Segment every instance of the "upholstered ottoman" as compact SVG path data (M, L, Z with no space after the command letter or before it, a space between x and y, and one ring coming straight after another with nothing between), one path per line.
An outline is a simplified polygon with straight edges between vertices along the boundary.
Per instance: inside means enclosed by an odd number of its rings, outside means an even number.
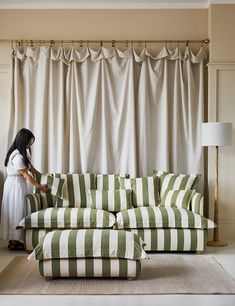
M58 230L47 233L42 239L31 254L29 255L28 260L39 260L39 271L41 275L49 279L56 277L115 277L136 278L140 275L142 267L141 259L148 258L143 248L144 244L140 237L134 233L121 230L120 231L105 229L79 229L77 230Z

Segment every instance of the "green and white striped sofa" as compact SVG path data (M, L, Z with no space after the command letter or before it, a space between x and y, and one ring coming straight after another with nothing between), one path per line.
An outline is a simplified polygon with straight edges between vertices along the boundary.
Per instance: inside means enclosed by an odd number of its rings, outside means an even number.
M194 190L199 179L197 175L176 175L158 171L153 176L146 178L130 179L116 175L70 174L55 174L56 177L62 177L65 181L65 186L63 192L63 199L57 199L50 194L46 194L41 192L37 192L27 195L27 209L28 215L20 222L19 227L23 230L25 247L29 251L33 250L46 233L54 230L77 229L110 229L130 231L139 235L146 244L145 251L203 251L205 247L207 239L207 230L216 227L214 223L203 216L203 196L195 191L192 191L187 209L174 206L166 206L159 204L167 190ZM90 189L108 190L131 189L133 193L133 208L116 212L111 212L93 208L89 194ZM46 182L40 177L41 182Z

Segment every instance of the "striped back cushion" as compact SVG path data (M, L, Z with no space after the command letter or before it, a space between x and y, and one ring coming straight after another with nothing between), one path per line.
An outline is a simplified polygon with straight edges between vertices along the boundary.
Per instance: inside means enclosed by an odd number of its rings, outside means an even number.
M183 208L188 210L190 207L190 202L194 193L194 190L167 190L164 194L162 198L159 206L162 207L172 207Z
M179 174L169 173L164 171L154 170L154 175L158 176L160 179L160 197L162 198L166 190L180 190L184 189L186 190L190 189L194 189L200 181L201 175L197 174L189 174L191 175Z
M115 190L120 189L120 185L119 178L120 177L130 178L128 174L123 175L115 174L100 174L96 176L96 189L99 190Z
M157 206L160 202L158 185L159 187L159 178L156 176L149 176L151 177L135 178L128 179L124 178L120 178L120 188L123 189L132 189L133 193L132 195L133 199L133 201L132 205L135 207L150 206Z
M91 200L92 198L92 204L91 208L98 209L100 209L112 212L116 212L132 208L131 201L132 203L132 190L102 190L104 191L96 190L90 190Z
M95 174L90 174L86 173L88 174L55 174L55 176L61 178L65 180L65 184L63 190L63 199L57 199L56 203L56 207L83 207L81 208L89 207L91 206L91 202L88 190L91 189L95 189Z
M41 196L41 204L42 209L44 209L48 207L52 207L55 206L56 200L56 198L52 195L50 191L46 193L42 191L39 189L35 189L35 192L40 194ZM34 176L35 180L40 184L47 184L49 185L50 178L51 174L43 174L38 173L34 174Z
M49 233L42 239L28 258L30 260L57 259L55 258L85 258L89 257L96 258L114 258L137 259L148 258L143 248L144 244L141 238L136 234L122 230L118 231L117 230L99 229L82 229L80 230L73 230L53 231Z

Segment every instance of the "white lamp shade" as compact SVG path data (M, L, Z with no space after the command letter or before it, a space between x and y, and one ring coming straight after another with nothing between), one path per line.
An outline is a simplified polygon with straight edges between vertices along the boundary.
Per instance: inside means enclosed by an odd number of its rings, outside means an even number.
M202 123L201 128L201 145L204 146L224 146L231 145L232 143L232 123L230 122L210 122L206 123Z

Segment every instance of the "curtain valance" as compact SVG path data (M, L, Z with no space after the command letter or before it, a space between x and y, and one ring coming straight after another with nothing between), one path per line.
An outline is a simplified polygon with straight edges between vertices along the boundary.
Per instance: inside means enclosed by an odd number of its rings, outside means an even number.
M179 60L183 61L189 59L193 63L200 63L204 61L208 56L206 47L202 46L196 55L189 46L185 47L183 50L179 46L174 49L164 46L160 51L157 56L153 56L145 47L142 51L139 56L137 53L132 47L125 51L124 52L117 48L108 48L102 47L97 51L91 48L87 47L80 50L73 47L67 49L63 47L56 48L55 46L45 46L33 48L31 47L19 48L15 48L12 55L22 61L27 57L32 58L35 62L40 58L46 58L50 59L54 61L61 61L67 64L73 61L78 62L85 62L89 57L91 61L94 62L104 59L109 59L113 57L118 57L123 59L132 57L136 62L142 62L148 57L154 60L160 60L166 58L170 60Z

